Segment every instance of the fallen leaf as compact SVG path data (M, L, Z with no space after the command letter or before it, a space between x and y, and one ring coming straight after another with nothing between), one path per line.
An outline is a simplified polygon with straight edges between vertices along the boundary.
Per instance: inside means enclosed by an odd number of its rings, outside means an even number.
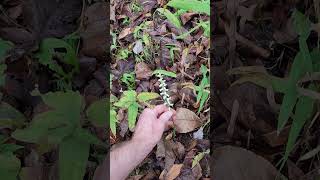
M107 3L105 2L106 3L100 2L102 3L95 3L87 8L84 16L88 20L84 22L83 28L80 33L80 35L82 39L82 43L83 47L82 50L84 54L91 57L95 57L99 60L105 60L106 50L107 43L109 42L107 32L109 31L107 28L107 22L109 18L106 12L108 12Z
M167 175L165 179L168 180L173 180L178 177L180 173L183 166L183 164L174 164L171 168L167 174Z
M146 79L144 80L148 80L152 75L152 71L146 63L142 62L139 62L141 63L137 63L135 66L135 69L136 79L141 80Z
M224 146L214 150L212 154L213 160L212 170L215 172L211 178L219 180L248 180L252 179L267 180L276 179L278 172L276 168L269 162L263 158L257 155L252 152L245 149L231 146Z
M128 35L132 33L131 30L131 28L127 28L123 29L120 33L118 37L119 40L124 38Z
M133 52L136 54L141 54L139 53L143 52L144 48L143 47L142 41L140 40L138 40L135 44L134 49L133 47Z
M176 128L176 132L181 133L187 133L192 131L201 126L201 121L199 117L193 112L188 109L184 108L180 108L177 110L176 119L174 122L175 128Z

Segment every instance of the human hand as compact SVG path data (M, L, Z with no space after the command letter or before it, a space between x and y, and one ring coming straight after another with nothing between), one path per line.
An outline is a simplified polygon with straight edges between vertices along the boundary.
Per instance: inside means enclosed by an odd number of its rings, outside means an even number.
M173 125L172 119L173 120L175 119L176 111L172 110L173 109L169 110L169 108L164 105L159 105L152 109L148 108L147 108L142 112L137 123L134 134L132 140L139 143L139 144L143 143L143 145L153 148L160 140L165 129L168 128Z

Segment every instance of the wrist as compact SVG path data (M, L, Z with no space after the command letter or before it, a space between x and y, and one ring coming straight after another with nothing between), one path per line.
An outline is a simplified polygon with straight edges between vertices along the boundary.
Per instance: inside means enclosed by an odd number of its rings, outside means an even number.
M157 144L150 141L135 137L134 135L133 137L130 141L130 144L131 142L133 148L138 149L139 149L143 152L146 152L147 154L151 152L152 150L156 145Z

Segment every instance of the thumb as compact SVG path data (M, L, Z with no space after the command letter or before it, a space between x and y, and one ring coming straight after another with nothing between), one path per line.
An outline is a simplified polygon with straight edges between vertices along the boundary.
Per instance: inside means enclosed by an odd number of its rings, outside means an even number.
M158 118L159 120L160 121L164 123L168 122L171 118L173 116L173 112L172 111L168 111L164 113Z

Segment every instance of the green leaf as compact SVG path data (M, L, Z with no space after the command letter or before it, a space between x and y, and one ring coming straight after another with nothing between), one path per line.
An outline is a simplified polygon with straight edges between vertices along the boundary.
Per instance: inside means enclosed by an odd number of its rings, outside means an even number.
M181 24L180 20L172 13L168 10L163 8L158 8L157 11L164 15L172 24L178 28L181 28L182 27Z
M136 98L137 94L135 91L131 90L132 91L124 91L122 96L118 102L114 103L114 106L122 108L127 108L132 104L135 102L136 102Z
M9 41L6 41L0 38L0 62L1 64L4 60L8 51L14 47L14 44Z
M113 134L114 135L116 135L116 131L117 117L117 112L113 109L111 109L110 112L110 121L109 123L111 131Z
M89 144L92 144L102 146L106 148L107 148L107 145L104 143L99 139L95 136L90 133L86 130L81 128L77 128L74 133L74 137L75 137L79 140L85 142Z
M4 145L0 145L0 152L3 153L12 153L18 150L19 149L24 148L24 147L19 145L13 144L2 144Z
M284 97L280 108L280 112L278 118L278 123L277 130L279 134L282 129L283 129L292 113L293 110L295 106L296 102L298 98L298 94L296 90L295 90L293 86L292 88L288 89L288 90Z
M44 65L48 65L49 68L54 71L60 75L65 76L67 76L61 66L57 64L57 62L53 60L53 57L59 55L63 57L59 59L61 59L63 63L68 64L73 66L74 70L74 72L78 72L79 70L79 63L77 60L75 49L72 48L68 43L63 40L54 38L46 38L48 39L44 39L40 44L40 47L39 51L36 55L36 56L39 60L39 64L40 63ZM66 52L64 53L57 51L59 49L65 49Z
M206 1L190 0L171 0L167 5L174 8L179 9L188 10L186 11L191 11L195 12L204 13L210 16L210 1Z
M82 180L84 177L86 171L87 161L88 161L90 144L86 142L84 142L73 136L71 136L63 141L60 145L59 148L59 179L62 180Z
M285 163L288 159L290 153L293 149L296 141L300 133L300 132L304 125L306 121L312 117L313 109L314 104L315 100L305 96L301 97L300 97L297 103L295 113L293 117L293 122L290 131L287 144L286 147L285 153L280 169L282 169Z
M8 180L17 180L17 178L21 164L20 165L20 160L17 158L11 153L7 153L3 154L1 152L0 157L0 169L1 179Z
M155 74L160 74L175 78L176 78L176 74L175 73L160 69L156 70L153 72L153 76Z
M293 19L294 19L293 23L294 29L300 36L300 38L307 39L310 34L311 28L311 23L309 19L303 14L297 10L296 9L293 13Z
M135 126L136 120L138 113L138 105L135 101L133 104L128 107L128 123L129 129L132 131L133 130Z
M145 92L141 92L137 97L138 101L142 102L146 102L150 100L155 99L161 96L157 93Z
M99 100L92 103L87 110L87 114L90 121L95 125L99 127L102 127L107 125L107 108L106 110L107 104L107 100L105 99L101 99L103 100Z
M209 148L207 151L199 153L199 154L195 156L192 162L192 168L194 168L203 158L205 154L209 154L210 152Z
M203 94L202 98L201 96L200 106L198 110L198 114L203 108L204 104L207 100L209 96L209 93L204 91Z
M77 92L71 91L67 91L65 92L50 92L46 94L41 96L45 104L52 108L57 112L60 113L63 118L67 121L71 122L75 124L79 124L80 114L82 110L83 100L82 96Z
M0 107L0 126L2 127L13 128L14 126L21 127L23 124L25 120L25 118L23 114L14 108L10 105L4 102L1 102Z
M24 129L17 129L17 130L13 132L11 136L16 139L21 141L33 143L38 143L43 140L48 140L49 132L50 129L53 130L57 128L66 127L64 126L70 125L70 122L66 121L64 121L64 116L58 113L51 111L43 113L42 113L36 116L32 121L30 126ZM63 131L58 135L64 137L65 137L69 135L67 131Z

